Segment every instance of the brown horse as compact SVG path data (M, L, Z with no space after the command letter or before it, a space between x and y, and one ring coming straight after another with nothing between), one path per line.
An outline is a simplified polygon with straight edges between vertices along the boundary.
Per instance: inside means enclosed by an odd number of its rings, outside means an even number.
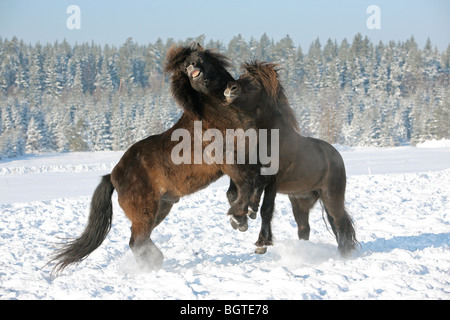
M228 82L234 79L226 69L229 65L228 59L219 53L203 49L200 44L186 47L173 47L167 54L166 72L172 73L171 90L174 98L184 111L210 124L212 128L217 128L225 135L227 129L243 129L256 128L253 118L235 109L223 108L226 103L223 92ZM243 231L247 230L247 217L248 209L258 206L250 202L250 196L256 185L256 179L258 178L261 166L258 162L252 163L247 162L224 167L224 173L228 175L233 182L234 192L228 194L231 206L227 214L232 216L231 222L233 227ZM236 157L237 145L238 141L234 141L236 146L234 157ZM255 218L254 212L250 211L251 217ZM246 159L250 150L246 149ZM237 139L245 139L245 137L237 137ZM248 147L249 142L244 141Z
M254 127L254 120L233 107L222 109L225 99L223 92L228 82L233 79L226 69L228 62L224 56L197 46L190 47L174 47L168 52L166 70L172 73L171 89L175 99L184 111L181 117L173 127L164 133L154 135L136 143L128 149L110 174L103 177L92 198L87 226L81 236L65 245L55 256L53 261L57 261L54 271L58 272L70 265L84 259L102 243L110 230L113 210L111 200L112 193L116 189L119 203L126 215L132 221L130 244L131 249L140 267L145 270L157 270L162 266L163 255L150 238L153 229L167 216L173 205L182 197L204 188L224 174L229 175L239 189L233 213L241 231L245 231L247 224L246 215L250 195L254 188L254 177L258 175L259 165L239 165L216 162L210 163L203 161L196 163L195 144L199 142L204 156L207 143L204 139L199 140L195 133L195 121L201 121L201 137L210 129L218 130L223 133L230 128L247 128ZM175 164L173 160L173 152L179 145L179 132L187 134L184 138L192 142L186 150L188 161Z
M271 129L276 128L280 130L280 148L279 170L275 178L265 185L264 198L261 210L262 223L261 230L257 244L257 253L265 253L267 245L272 245L271 221L273 214L275 197L277 192L287 194L291 202L295 219L298 226L298 237L305 240L309 240L310 228L308 220L310 210L319 198L325 209L329 222L336 237L340 254L345 257L354 249L357 243L352 220L345 209L346 172L342 157L334 147L324 141L303 136L299 134L294 115L279 80L275 64L254 62L242 65L246 72L236 81L231 81L224 92L230 106L236 107L255 118L257 127Z

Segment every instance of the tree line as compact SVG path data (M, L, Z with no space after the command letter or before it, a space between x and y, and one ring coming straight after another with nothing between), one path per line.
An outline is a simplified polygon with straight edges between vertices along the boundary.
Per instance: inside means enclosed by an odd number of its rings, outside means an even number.
M450 44L446 51L440 52L428 40L424 48L419 48L413 37L403 42L375 43L358 33L350 42L345 39L339 43L330 39L323 43L317 38L305 52L288 36L276 42L264 34L259 40L252 38L248 41L240 35L236 36L226 45L219 41L206 41L203 35L183 41L161 40L146 45L136 44L130 37L119 47L89 43L71 45L65 41L51 44L26 44L15 37L10 40L0 38L0 158L47 152L122 150L144 137L167 130L179 117L182 111L175 105L169 91L170 79L163 72L166 54L171 45L187 45L196 42L225 54L234 65L230 71L236 78L241 74L240 63L254 59L274 62L280 65L281 80L296 115L303 134L323 139L331 143L353 146L394 146L418 143L430 139L450 138Z

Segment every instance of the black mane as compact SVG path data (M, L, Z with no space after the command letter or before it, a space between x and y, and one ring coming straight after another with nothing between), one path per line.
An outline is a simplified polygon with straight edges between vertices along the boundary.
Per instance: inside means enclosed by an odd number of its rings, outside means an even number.
M170 90L175 100L181 107L185 113L199 117L203 117L204 105L205 99L209 99L214 96L219 99L223 99L223 91L227 82L234 79L226 69L231 66L228 58L221 54L210 50L206 50L199 44L194 44L190 46L173 46L168 50L165 68L165 72L171 75L171 79ZM212 76L216 81L210 90L209 94L205 95L197 91L193 88L185 71L184 63L193 53L199 53L209 63L214 65L214 75Z
M284 89L280 82L278 65L273 63L255 61L244 63L241 67L247 72L240 77L250 77L258 81L263 87L268 97L273 101L273 105L277 108L285 120L287 124L291 126L295 131L300 132L295 113L290 105Z

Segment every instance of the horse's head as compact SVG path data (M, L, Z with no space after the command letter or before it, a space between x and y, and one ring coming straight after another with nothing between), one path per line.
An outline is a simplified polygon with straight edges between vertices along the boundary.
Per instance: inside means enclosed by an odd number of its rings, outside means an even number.
M193 114L197 116L203 114L204 99L213 97L214 99L224 100L223 91L227 83L234 79L226 69L230 65L227 58L221 54L210 50L206 50L199 44L188 46L174 46L167 52L167 60L165 66L165 72L172 75L171 82L171 91L178 104L183 108L185 112Z
M217 79L217 66L216 61L212 60L204 51L196 51L191 54L183 63L184 72L189 79L191 86L197 91L206 94L211 94L213 90L214 83Z
M258 106L258 97L260 97L262 89L261 85L256 81L253 80L249 77L241 77L237 80L228 82L227 86L224 92L224 95L228 104L232 104L236 106L240 109L250 112L255 111Z
M244 63L242 67L245 71L238 80L229 82L224 92L225 97L228 104L234 103L233 104L243 110L248 111L254 111L263 104L272 104L276 101L279 88L279 84L277 72L275 64L254 61L250 63Z
M241 66L245 71L238 80L229 82L224 92L225 97L228 104L232 104L242 110L253 113L257 110L260 114L264 113L268 117L273 116L277 114L281 114L285 121L296 130L299 131L297 122L295 118L295 114L289 104L283 88L279 80L278 65L271 63L254 61L249 63L245 63Z
M233 79L226 69L230 66L228 58L219 53L210 50L206 50L199 44L186 47L172 47L167 54L166 72L170 72L174 74L183 75L188 79L192 88L198 92L209 95L216 95L218 90L222 91L228 81Z

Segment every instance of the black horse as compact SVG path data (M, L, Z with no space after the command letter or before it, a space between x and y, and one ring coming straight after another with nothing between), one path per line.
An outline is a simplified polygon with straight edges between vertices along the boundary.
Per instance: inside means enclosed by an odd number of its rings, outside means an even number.
M288 194L293 210L294 216L298 226L298 239L309 240L310 228L308 220L310 210L319 198L326 211L328 220L336 237L340 254L346 257L355 247L357 243L352 220L345 208L346 171L342 157L336 149L328 143L324 141L303 136L299 134L293 111L290 107L283 88L279 82L277 70L275 64L254 62L242 65L246 72L236 81L231 81L224 92L230 106L236 107L255 118L257 127L271 129L276 128L280 130L280 148L279 170L275 178L265 185L261 183L258 187L265 187L263 203L261 209L262 224L257 246L256 253L265 253L267 245L272 245L271 221L273 214L275 197L277 192ZM256 194L260 193L257 187Z

